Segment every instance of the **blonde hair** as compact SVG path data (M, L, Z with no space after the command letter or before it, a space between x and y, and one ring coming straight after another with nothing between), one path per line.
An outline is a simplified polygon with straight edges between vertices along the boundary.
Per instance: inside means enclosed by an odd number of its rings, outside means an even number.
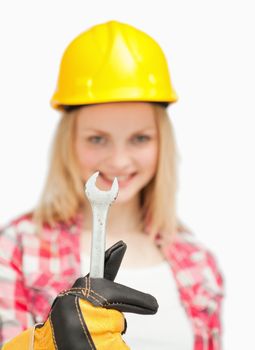
M67 223L73 220L84 206L85 200L85 196L83 190L84 185L81 179L79 168L76 158L74 147L76 118L77 110L69 112L64 112L57 128L53 144L51 157L48 175L43 193L40 201L34 213L34 218L38 225L42 226L45 222L51 226L59 222ZM183 226L177 222L176 213L176 191L177 187L176 170L176 161L177 155L174 134L171 122L165 108L158 104L153 103L155 113L155 117L159 138L159 144L158 161L156 175L146 187L141 192L141 206L143 221L143 229L154 238L163 243L169 241L172 235L179 231L183 231Z

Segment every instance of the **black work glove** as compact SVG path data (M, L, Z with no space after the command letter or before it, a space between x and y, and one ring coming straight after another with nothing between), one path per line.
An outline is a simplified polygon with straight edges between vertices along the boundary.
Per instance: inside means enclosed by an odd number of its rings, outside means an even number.
M126 324L122 312L130 312L140 314L156 314L158 307L156 299L152 296L114 282L116 276L126 249L126 243L119 241L106 251L105 262L104 278L90 278L89 275L78 279L71 288L59 294L53 304L47 321L43 325L36 328L34 348L36 350L42 349L46 338L51 343L46 349L71 350L84 350L88 349L111 350L120 350L129 348L122 339L121 335L126 331Z

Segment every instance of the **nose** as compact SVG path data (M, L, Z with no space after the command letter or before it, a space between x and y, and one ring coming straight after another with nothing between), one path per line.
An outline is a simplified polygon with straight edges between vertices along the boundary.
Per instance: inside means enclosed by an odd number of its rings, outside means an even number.
M115 145L112 149L112 151L109 158L112 170L116 172L127 170L131 165L132 161L132 156L127 148Z

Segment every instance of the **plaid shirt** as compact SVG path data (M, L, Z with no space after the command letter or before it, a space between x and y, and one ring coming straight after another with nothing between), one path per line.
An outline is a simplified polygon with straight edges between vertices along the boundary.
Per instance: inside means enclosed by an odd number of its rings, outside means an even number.
M35 233L35 228L30 215L25 215L14 221L0 232L0 346L5 342L35 323L42 322L46 319L53 300L60 291L71 286L76 278L80 277L80 240L81 223L78 218L70 224L58 224L53 228L45 227L40 238ZM165 250L166 257L173 271L178 289L181 301L191 322L195 337L194 350L221 350L221 331L220 312L223 293L223 282L215 260L211 253L198 243L190 233L179 233L171 245Z

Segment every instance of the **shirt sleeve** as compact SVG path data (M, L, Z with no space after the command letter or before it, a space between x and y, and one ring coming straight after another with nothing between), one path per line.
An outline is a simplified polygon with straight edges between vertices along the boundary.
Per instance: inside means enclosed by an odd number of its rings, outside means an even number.
M0 348L6 342L33 324L32 316L28 310L28 296L24 281L22 269L22 248L19 236L16 231L15 225L10 225L0 231Z
M222 302L225 294L224 287L224 277L222 273L217 260L212 252L199 242L193 234L187 232L176 236L174 241L165 252L168 258L174 271L181 299L190 318L195 336L194 350L222 350L222 322L221 318L222 312Z
M223 298L225 294L225 287L224 278L220 268L219 269L218 263L216 259L211 252L207 252L207 262L214 275L218 291L215 295L214 299L216 307L215 306L214 312L211 313L209 319L209 327L210 331L209 338L209 350L222 350L222 337L223 333L222 316L222 304Z

